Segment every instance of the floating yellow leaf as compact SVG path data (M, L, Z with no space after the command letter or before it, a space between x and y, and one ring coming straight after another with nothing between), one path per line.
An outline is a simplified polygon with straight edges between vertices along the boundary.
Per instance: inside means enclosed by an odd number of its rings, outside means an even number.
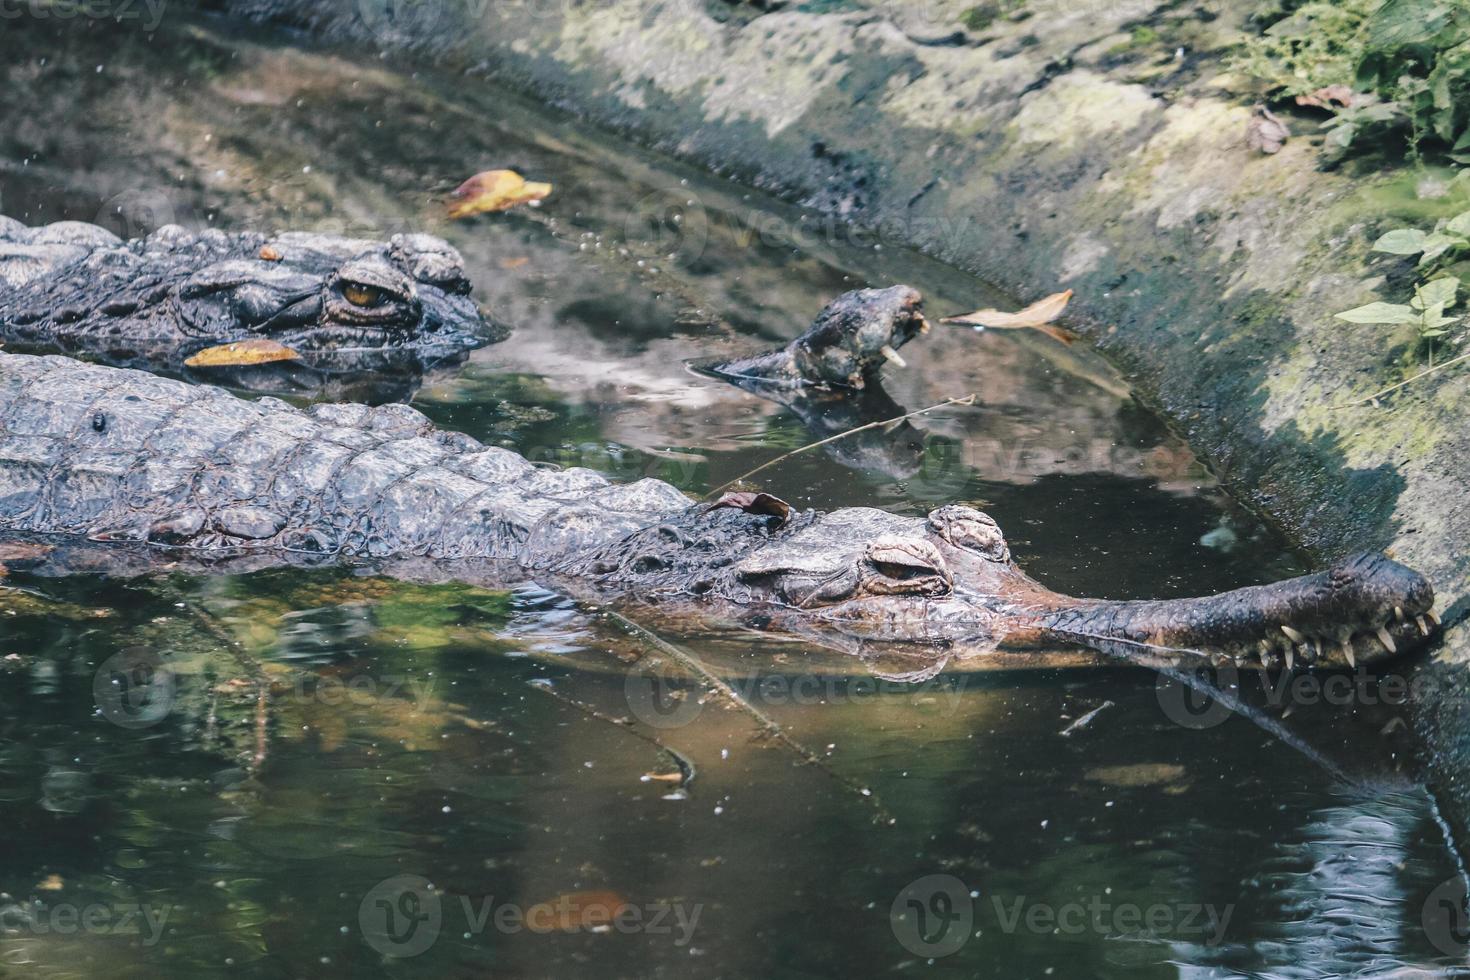
M274 341L262 338L243 341L204 349L186 360L184 365L193 368L237 367L300 359L299 353Z
M454 220L482 213L503 211L518 205L540 201L552 193L553 187L548 183L527 182L519 173L509 170L493 170L480 173L468 179L453 192L454 201L449 205L448 216Z
M963 324L995 329L1036 329L1067 345L1071 344L1078 338L1071 331L1048 325L1063 313L1073 295L1071 289L1048 296L1015 313L986 309L961 316L945 318L942 323Z
M554 931L575 932L607 925L628 905L627 899L613 891L590 891L564 894L526 910L525 925L531 932L544 933Z
M60 875L55 874L51 874L35 886L36 890L45 891L59 891L65 889L64 881Z

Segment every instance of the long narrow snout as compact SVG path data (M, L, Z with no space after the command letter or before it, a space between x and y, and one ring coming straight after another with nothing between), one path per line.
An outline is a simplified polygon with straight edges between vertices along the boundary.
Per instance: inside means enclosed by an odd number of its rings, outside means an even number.
M1268 585L1248 587L1210 597L1152 601L1079 601L1044 614L1037 626L1045 637L1107 649L1129 644L1157 653L1171 651L1201 655L1213 662L1272 667L1301 663L1321 667L1350 667L1396 655L1423 644L1438 627L1432 586L1424 576L1380 554L1363 554L1342 561L1324 571Z

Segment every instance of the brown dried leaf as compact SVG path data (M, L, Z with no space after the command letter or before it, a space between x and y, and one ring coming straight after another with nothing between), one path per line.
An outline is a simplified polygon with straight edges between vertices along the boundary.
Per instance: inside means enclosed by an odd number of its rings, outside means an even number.
M208 348L200 351L185 361L185 366L193 368L210 368L248 366L282 361L299 360L301 354L273 340L259 338Z
M539 201L551 194L553 187L548 183L527 182L520 174L511 170L493 170L480 173L468 179L453 192L454 201L449 206L448 215L452 220L483 213L503 211L518 205Z
M1252 117L1247 126L1246 140L1247 148L1268 154L1274 154L1280 150L1290 135L1289 127L1264 106L1258 105L1252 109Z
M707 512L724 508L739 509L751 514L775 516L784 524L789 518L791 513L791 506L784 501L770 494L762 492L731 492L725 494L707 508Z
M1077 339L1077 335L1063 328L1048 325L1065 311L1074 293L1069 289L1062 292L1052 294L1014 313L990 309L985 309L961 316L945 318L944 323L979 326L991 329L1035 329L1069 346Z
M589 891L564 894L527 909L525 919L526 927L530 932L545 933L553 931L576 932L610 924L629 903L625 897L613 891Z
M1334 103L1338 106L1346 108L1353 105L1356 94L1350 86L1343 84L1334 84L1316 90L1310 93L1296 96L1295 101L1296 105L1331 109Z

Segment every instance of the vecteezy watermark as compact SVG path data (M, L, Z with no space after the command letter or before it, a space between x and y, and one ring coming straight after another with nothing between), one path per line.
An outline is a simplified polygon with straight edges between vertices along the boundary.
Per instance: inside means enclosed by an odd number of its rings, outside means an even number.
M1454 678L1419 669L1409 674L1392 671L1378 672L1361 665L1351 671L1274 670L1265 672L1227 665L1218 667L1200 667L1186 672L1158 674L1156 687L1159 704L1167 718L1182 727L1199 730L1217 727L1236 713L1236 706L1248 703L1251 707L1278 713L1290 708L1326 705L1338 708L1361 707L1402 707L1415 702L1452 700L1463 701L1467 697ZM1241 686L1249 681L1253 691L1248 698L1241 693Z
M200 225L193 215L184 213L187 209L176 207L173 198L162 190L152 189L128 189L114 195L104 201L97 213L94 223L114 232L124 239L141 238L167 225Z
M1105 894L1062 903L1031 901L1026 895L993 895L983 903L980 894L954 875L938 874L921 877L902 888L890 906L890 925L897 940L906 950L929 959L953 955L975 938L983 936L984 928L975 928L987 911L1003 934L1027 933L1045 936L1073 936L1091 933L1110 937L1143 935L1172 939L1197 938L1203 945L1216 946L1223 941L1234 910L1234 904L1186 903L1154 903L1145 905L1114 900Z
M68 903L48 903L38 898L32 898L25 902L0 905L0 935L8 938L49 935L60 936L88 935L105 936L136 936L143 947L151 948L161 940L169 917L174 909L170 906L156 906L150 903L94 903L83 905Z
M175 702L177 681L174 673L160 655L146 648L129 648L110 657L101 664L94 675L93 684L94 702L100 715L112 723L126 729L141 729L156 725L169 715Z
M1462 959L1470 947L1470 911L1467 907L1467 885L1464 877L1456 876L1441 883L1432 890L1424 902L1421 919L1426 937L1435 948L1445 955Z
M754 205L743 211L706 207L702 199L682 182L676 186L656 190L639 199L629 211L623 227L623 247L687 263L698 261L715 240L724 248L810 251L822 246L862 249L911 246L915 242L932 242L945 249L955 248L969 238L974 220L971 215L910 215L886 217L876 224L863 224L829 211L816 211L790 217Z
M145 31L154 31L160 26L168 0L0 0L0 20L13 20L24 18L68 20L82 18L120 22L139 22Z
M731 679L725 682L743 702L761 706L784 705L810 706L840 704L878 696L904 696L915 702L938 701L953 712L966 694L967 678L962 675L940 675L916 681L862 675L850 677L813 674L773 674ZM631 670L625 675L624 694L631 713L640 721L654 728L671 729L688 725L698 718L707 700L702 684L672 670L648 668Z
M959 951L970 939L974 930L976 900L979 896L957 877L945 874L936 874L917 879L899 892L890 906L890 925L896 938L903 947L914 954L928 958L944 957Z
M147 648L134 647L115 654L101 664L93 677L93 692L97 713L109 722L127 729L145 729L161 723L170 715L179 697L180 680L163 656ZM269 705L285 702L315 703L331 707L341 705L372 706L388 699L412 700L420 711L427 710L437 684L436 679L405 675L381 675L361 674L346 678L302 672L288 686L277 681L261 692L255 681L237 680L220 682L213 690L214 695L235 696L254 701L263 696Z
M1232 903L1219 906L1209 903L1152 903L1116 902L1103 895L1093 895L1086 899L1056 904L1030 901L1023 895L1006 898L996 895L990 900L1000 929L1006 935L1024 931L1031 934L1076 936L1091 933L1106 937L1135 936L1176 939L1193 938L1208 946L1218 946L1223 940L1235 907Z
M437 890L428 879L412 874L385 879L364 895L357 914L364 942L383 956L406 959L426 953L441 935L451 914L460 917L454 928L468 939L493 931L501 935L583 931L672 936L675 947L688 947L703 911L703 904L656 902L638 905L604 893L562 895L556 899L527 907L488 896L448 895Z

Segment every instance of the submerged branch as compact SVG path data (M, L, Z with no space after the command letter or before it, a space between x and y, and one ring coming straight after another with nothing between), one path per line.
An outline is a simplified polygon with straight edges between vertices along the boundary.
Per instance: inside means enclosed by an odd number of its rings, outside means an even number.
M256 700L254 716L255 744L249 768L253 772L257 772L266 760L268 752L270 682L262 666L216 618L204 608L182 596L176 596L176 602L184 608L199 628L231 653L238 664L247 672L254 687Z
M874 808L881 822L891 824L897 821L870 788L862 786L831 769L822 758L810 749L791 738L779 724L746 700L731 686L715 674L695 656L628 618L612 610L605 610L606 614L666 654L699 679L729 705L750 717L759 728L762 736L783 745L797 755L806 764L817 767L838 783L867 800Z
M658 738L641 731L628 720L610 715L592 705L557 690L553 687L541 684L532 684L533 689L540 691L581 711L590 717L616 727L654 747L669 756L680 771L680 788L686 788L695 780L698 771L692 760L677 750L661 742Z
M960 405L973 406L978 397L976 393L971 393L965 396L953 397L931 406L892 418L864 424L788 452L709 491L706 495L706 499L712 498L731 487L792 457L829 444L860 432L896 424L946 407Z
M1470 351L1420 372L1401 382L1383 389L1369 396L1339 405L1338 408L1354 407L1360 405L1372 403L1428 375L1465 360L1470 359Z

